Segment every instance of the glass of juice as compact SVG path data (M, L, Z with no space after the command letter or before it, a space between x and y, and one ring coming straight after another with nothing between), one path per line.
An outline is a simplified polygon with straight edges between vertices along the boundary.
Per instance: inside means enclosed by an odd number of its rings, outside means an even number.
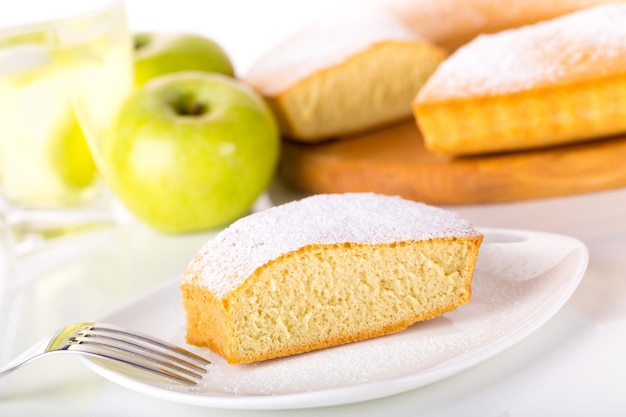
M132 40L127 26L124 3L120 0L71 0L43 1L21 0L0 15L0 175L0 200L1 230L9 235L10 240L25 247L50 237L101 224L114 222L108 192L101 180L96 163L98 142L125 97L132 87Z

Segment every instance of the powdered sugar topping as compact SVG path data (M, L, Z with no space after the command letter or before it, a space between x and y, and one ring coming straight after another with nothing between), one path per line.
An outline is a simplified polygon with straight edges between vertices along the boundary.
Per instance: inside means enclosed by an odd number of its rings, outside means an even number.
M453 212L392 196L386 196L370 193L347 193L343 194L321 194L271 208L245 217L235 222L204 245L189 266L183 280L199 279L201 284L218 296L222 296L239 285L258 268L283 255L309 245L322 244L337 244L347 242L363 244L376 244L429 239L439 237L475 236L479 234L470 223Z
M608 4L579 11L552 20L505 31L490 35L483 35L461 48L442 64L420 92L418 101L435 101L465 98L478 95L498 95L514 93L534 88L540 88L556 84L564 84L593 79L608 75L626 73L626 4Z

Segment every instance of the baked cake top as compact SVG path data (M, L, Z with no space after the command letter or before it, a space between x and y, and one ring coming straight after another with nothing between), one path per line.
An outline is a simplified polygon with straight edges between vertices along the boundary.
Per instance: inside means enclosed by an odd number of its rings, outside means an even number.
M218 297L222 297L238 286L258 268L283 255L311 245L328 245L345 243L374 244L426 240L432 238L468 237L480 235L470 223L453 212L392 196L387 196L371 193L347 193L343 194L320 194L264 210L239 219L205 244L191 262L183 277L183 282L193 282L206 288Z
M465 99L477 96L491 96L509 94L532 89L585 81L626 72L626 4L617 3L598 6L571 13L551 20L487 35L481 35L458 50L442 63L418 95L417 102L436 102L446 100Z

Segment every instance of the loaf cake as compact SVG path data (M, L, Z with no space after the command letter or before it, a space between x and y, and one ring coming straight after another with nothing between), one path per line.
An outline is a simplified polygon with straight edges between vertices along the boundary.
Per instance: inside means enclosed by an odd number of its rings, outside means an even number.
M276 114L282 132L287 137L304 142L316 142L412 118L411 103L418 91L437 66L448 56L447 52L425 40L422 36L405 28L398 20L382 10L362 6L349 13L340 11L321 18L283 41L255 63L243 78L264 96Z
M184 273L181 282L182 299L187 319L186 336L188 343L209 348L233 364L254 362L313 350L397 332L418 321L430 319L452 310L469 301L474 267L482 236L472 225L452 212L397 197L366 193L320 194L258 212L236 221L203 246Z
M432 151L453 154L476 154L536 148L588 140L616 134L626 131L626 4L617 3L593 7L547 21L490 35L482 35L459 49L437 69L413 102L415 117L424 137L426 147Z

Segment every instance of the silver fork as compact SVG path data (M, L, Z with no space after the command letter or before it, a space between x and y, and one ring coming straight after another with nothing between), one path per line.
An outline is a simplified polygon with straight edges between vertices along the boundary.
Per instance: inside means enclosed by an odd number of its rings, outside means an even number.
M92 322L82 322L66 326L28 349L12 361L0 369L0 378L5 376L35 359L54 353L67 352L102 358L125 364L187 385L196 385L202 378L210 361L184 349L142 333L128 330L114 325Z

